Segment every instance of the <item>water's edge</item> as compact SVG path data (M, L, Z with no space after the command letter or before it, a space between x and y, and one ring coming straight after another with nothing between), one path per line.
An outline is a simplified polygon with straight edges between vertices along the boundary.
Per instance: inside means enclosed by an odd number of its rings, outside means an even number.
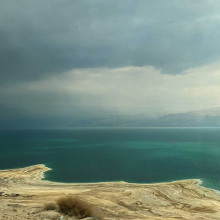
M53 181L49 179L46 178L45 173L50 171L53 170L52 168L48 167L44 164L40 164L42 165L49 170L45 171L42 171L41 175L41 179L44 180L51 181L49 182L54 182L58 183L65 184L65 182ZM203 183L202 179L192 179L197 181L197 184L196 185L201 188L208 189L214 192L219 195L220 195L220 191L218 190L207 187L206 187L202 185ZM192 180L190 179L184 179L180 180L176 180L160 182L148 183L142 183L128 182L126 183L137 184L152 184L169 183L179 181L183 181ZM102 182L85 182L81 183L79 182L75 183L77 182L72 182L72 184L89 184L98 183L104 183ZM122 180L120 181L107 181L108 183L119 182L126 182ZM68 184L71 184L71 183L68 182Z

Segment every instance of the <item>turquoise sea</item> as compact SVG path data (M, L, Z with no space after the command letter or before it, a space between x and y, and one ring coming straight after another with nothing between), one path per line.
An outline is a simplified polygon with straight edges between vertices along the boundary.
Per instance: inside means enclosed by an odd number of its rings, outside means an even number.
M215 189L220 190L220 128L114 128L90 128L80 128L76 129L68 129L16 130L0 130L0 169L5 169L23 167L36 164L44 164L53 169L45 174L46 179L54 181L65 182L87 182L110 181L123 181L139 183L151 183L178 180L187 179L201 179L204 186Z

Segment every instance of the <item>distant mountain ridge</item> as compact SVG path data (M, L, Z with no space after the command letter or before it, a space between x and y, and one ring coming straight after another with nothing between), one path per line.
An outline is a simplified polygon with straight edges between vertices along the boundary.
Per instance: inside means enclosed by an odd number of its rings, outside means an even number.
M86 115L86 117L80 116L82 117L68 118L70 117L62 118L55 118L51 117L43 118L31 119L25 118L15 119L11 118L2 122L0 125L0 129L9 128L17 128L13 125L19 125L18 129L19 128L56 128L89 127L220 127L220 108L213 108L209 109L205 109L198 111L193 111L182 113L178 113L166 114L158 116L152 117L143 114L131 115L102 115L98 116Z
M171 114L163 115L158 117L152 118L142 115L123 115L107 117L92 119L84 123L84 125L87 124L87 126L96 127L102 126L111 127L220 127L220 108L214 108L210 109L206 109L198 111L194 111L183 113Z

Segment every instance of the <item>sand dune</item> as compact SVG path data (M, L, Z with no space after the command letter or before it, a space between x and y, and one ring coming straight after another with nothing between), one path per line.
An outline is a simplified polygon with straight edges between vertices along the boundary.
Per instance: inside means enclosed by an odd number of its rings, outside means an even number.
M220 220L220 196L212 190L197 186L197 180L186 180L167 183L149 184L135 184L123 182L98 183L84 184L73 184L59 183L47 181L41 178L43 173L50 169L42 165L36 165L20 169L4 170L0 171L0 219L11 219L15 220L32 219L52 219L52 215L42 210L46 202L54 201L59 197L65 195L74 195L93 204L102 212L106 219L139 219L160 220L164 219L193 220L211 219ZM59 213L53 219L59 219Z

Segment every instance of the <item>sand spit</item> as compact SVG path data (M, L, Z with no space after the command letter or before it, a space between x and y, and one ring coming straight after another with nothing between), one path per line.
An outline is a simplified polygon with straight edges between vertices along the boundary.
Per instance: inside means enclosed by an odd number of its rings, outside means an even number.
M60 219L59 213L52 213L43 211L43 207L46 202L54 202L58 197L66 195L74 195L93 204L99 208L104 215L106 220L129 219L160 220L164 219L193 220L213 219L220 220L220 196L211 190L197 186L198 180L188 180L156 184L135 184L123 182L98 183L86 184L69 184L52 182L41 179L43 173L50 169L42 165L37 165L19 169L5 170L0 171L0 220L49 219ZM69 219L64 216L64 219Z

